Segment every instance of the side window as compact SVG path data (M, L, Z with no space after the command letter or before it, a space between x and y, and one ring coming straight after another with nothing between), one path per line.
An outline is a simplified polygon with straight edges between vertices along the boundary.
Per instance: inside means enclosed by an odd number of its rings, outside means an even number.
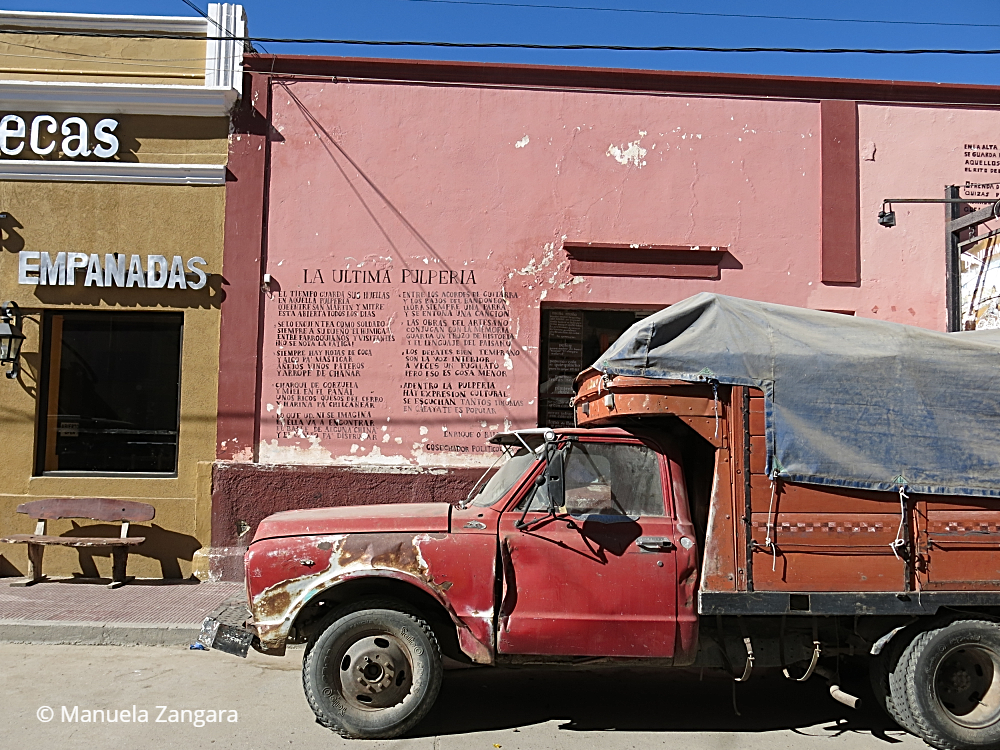
M665 516L658 454L645 446L605 443L570 443L567 449L564 478L566 511L573 515L586 515ZM548 507L548 495L543 484L532 495L530 510L545 511Z

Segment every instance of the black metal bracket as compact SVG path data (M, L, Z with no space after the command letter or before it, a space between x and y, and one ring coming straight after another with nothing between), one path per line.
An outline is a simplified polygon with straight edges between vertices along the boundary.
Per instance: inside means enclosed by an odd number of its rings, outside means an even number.
M878 223L888 228L896 225L895 213L892 207L892 203L923 204L995 204L994 208L1000 208L1000 202L992 200L974 199L966 199L957 196L958 186L947 186L948 194L946 198L888 198L883 200L882 208L878 216ZM995 218L995 214L989 218ZM953 190L954 194L949 193Z
M15 301L0 303L0 323L3 327L3 335L9 336L8 346L14 354L10 359L4 359L2 364L10 364L12 369L5 373L6 379L16 379L20 372L20 344L25 339L20 329L22 313Z
M920 204L944 204L946 209L945 239L946 243L946 287L948 330L954 332L962 330L960 253L964 247L974 244L973 239L960 243L959 232L973 228L985 222L1000 218L1000 200L961 198L959 186L946 186L944 198L888 198L883 200L882 208L878 215L878 224L890 228L896 225L896 216L893 207L893 203ZM984 207L963 216L959 207L964 204L980 204ZM974 240L979 242L989 236L996 236L1000 230Z

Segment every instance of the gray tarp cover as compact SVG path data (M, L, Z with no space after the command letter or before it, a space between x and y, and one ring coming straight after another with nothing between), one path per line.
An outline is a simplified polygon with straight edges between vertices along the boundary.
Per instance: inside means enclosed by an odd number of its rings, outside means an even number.
M1000 331L942 333L909 326L712 294L701 293L636 323L611 346L594 367L607 374L756 386L764 391L768 473L791 481L892 491L904 485L912 492L1000 497L1000 379Z

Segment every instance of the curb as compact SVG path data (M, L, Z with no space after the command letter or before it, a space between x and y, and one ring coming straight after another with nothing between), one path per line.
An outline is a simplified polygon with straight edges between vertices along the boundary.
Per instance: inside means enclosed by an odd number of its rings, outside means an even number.
M0 620L0 643L67 645L152 646L168 646L187 645L195 642L200 631L200 624L156 623L109 623L97 622L9 620Z

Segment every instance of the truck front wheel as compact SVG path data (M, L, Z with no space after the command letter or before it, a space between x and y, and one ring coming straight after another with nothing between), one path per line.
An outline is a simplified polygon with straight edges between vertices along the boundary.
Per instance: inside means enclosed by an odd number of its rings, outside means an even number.
M347 738L370 739L389 739L405 733L425 717L438 695L442 679L442 664L439 646L433 631L422 619L398 609L392 602L369 601L339 609L328 618L326 627L309 643L303 665L303 683L306 697L319 722Z
M968 750L1000 747L1000 626L993 622L980 620L960 620L943 627L922 633L913 640L902 656L900 665L905 671L910 709L919 733L927 743L941 750Z

